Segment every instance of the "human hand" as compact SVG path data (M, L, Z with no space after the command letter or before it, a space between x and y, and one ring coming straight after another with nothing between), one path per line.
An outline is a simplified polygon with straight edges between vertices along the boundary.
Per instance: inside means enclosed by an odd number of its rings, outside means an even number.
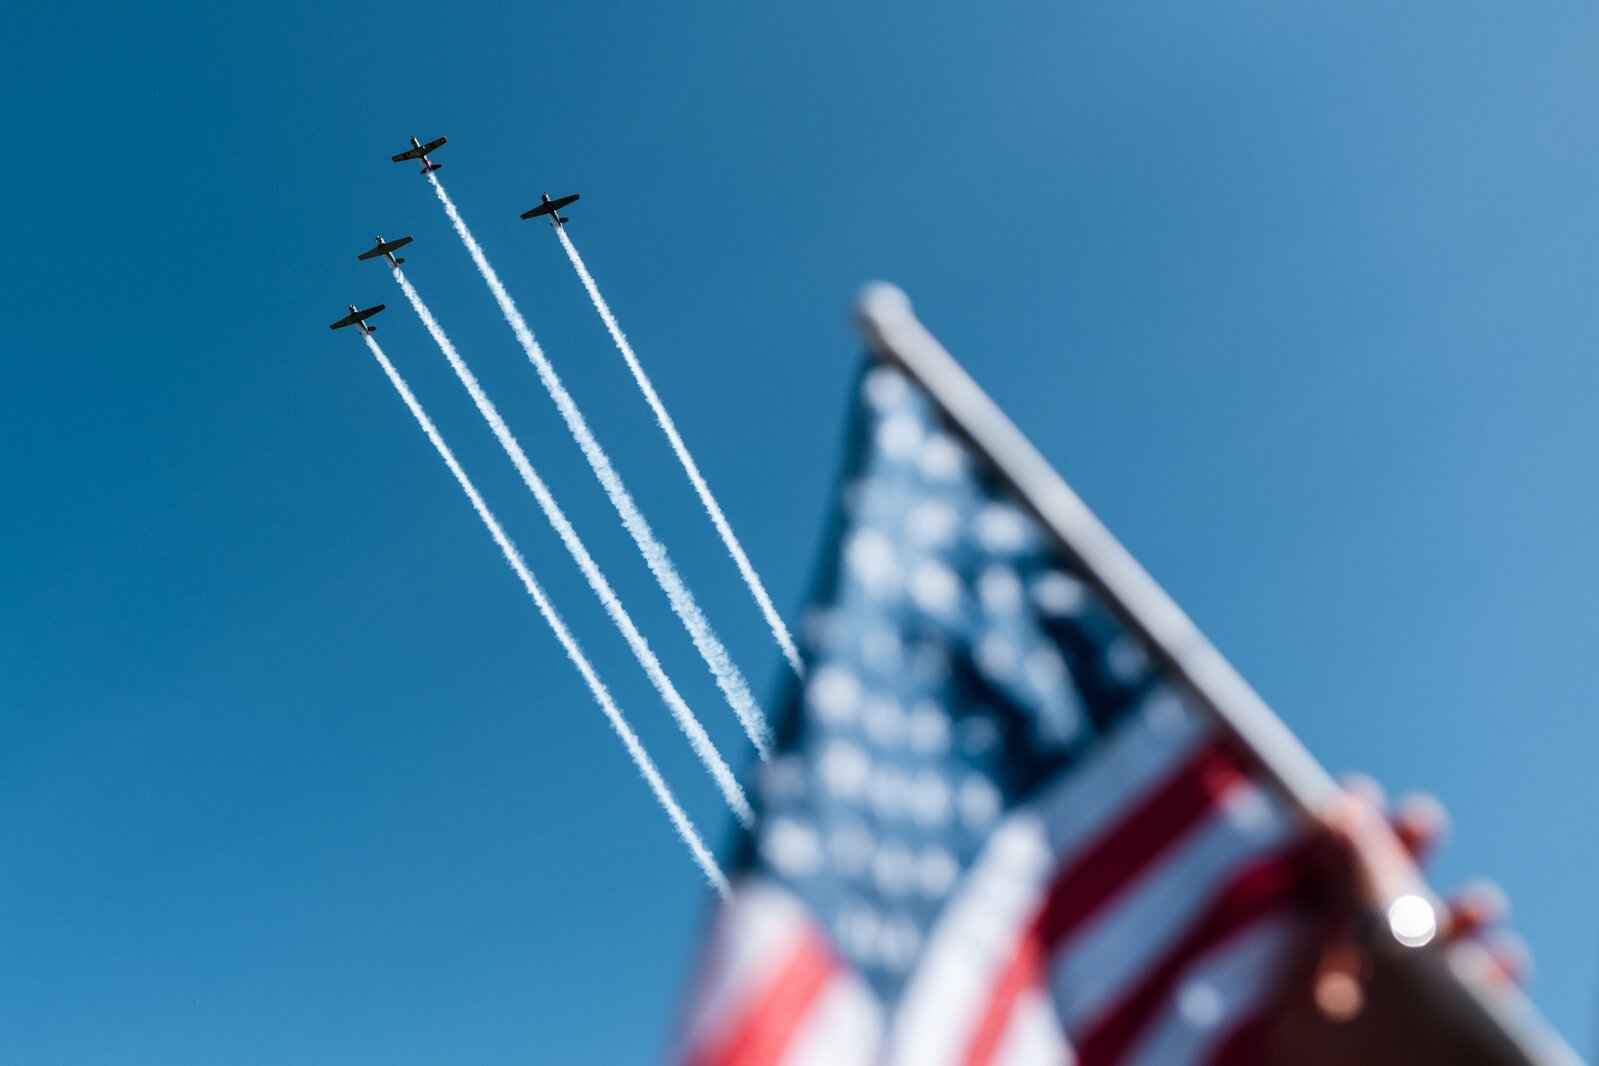
M1488 884L1469 888L1444 905L1433 899L1421 879L1419 865L1442 838L1447 822L1437 801L1419 797L1398 804L1390 815L1380 791L1371 782L1356 780L1322 811L1321 892L1316 911L1317 936L1285 986L1285 1004L1269 1035L1268 1061L1303 1066L1342 1064L1413 1066L1522 1063L1525 1059L1469 1002L1443 968L1468 971L1477 983L1489 989L1513 987L1527 972L1526 949L1499 926L1507 910L1503 893Z

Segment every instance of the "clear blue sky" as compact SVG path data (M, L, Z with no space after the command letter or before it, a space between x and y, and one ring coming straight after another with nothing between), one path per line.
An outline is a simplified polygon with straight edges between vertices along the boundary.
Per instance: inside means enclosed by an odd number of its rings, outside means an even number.
M1599 236L1599 12L1589 3L1278 3L761 5L284 3L11 6L0 17L7 209L0 260L0 936L0 1060L18 1063L539 1063L651 1061L663 1045L708 900L701 880L463 499L355 337L325 329L347 302L388 301L380 337L462 454L711 837L726 849L733 823L382 267L353 259L375 233L416 235L409 272L510 418L691 700L747 769L737 727L636 557L414 168L387 162L409 135L449 135L443 177L765 702L776 704L781 660L547 228L515 218L542 190L583 192L571 229L785 612L797 617L817 554L858 347L846 311L858 282L888 277L1328 765L1440 793L1459 823L1438 881L1492 873L1508 886L1539 964L1533 995L1580 1049L1594 1048L1599 947L1595 690Z

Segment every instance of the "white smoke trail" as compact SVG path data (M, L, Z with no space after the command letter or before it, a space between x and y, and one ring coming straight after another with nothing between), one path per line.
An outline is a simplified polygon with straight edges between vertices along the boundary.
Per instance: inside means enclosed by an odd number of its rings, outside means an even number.
M736 816L747 829L754 826L754 815L747 798L725 761L662 667L646 638L642 635L590 553L487 394L403 272L397 266L391 268L395 278L434 341L440 348L551 524L667 706L698 757L710 773Z
M797 646L687 447L597 285L563 226L555 225L556 233L574 268L668 440L770 628L786 659L796 674L803 678L804 668Z
M540 346L436 175L430 172L427 176L447 214L517 338L624 524L762 759L770 758L771 730L749 687L678 573L664 547L650 528Z
M370 350L453 475L580 674L652 791L708 880L724 899L731 897L729 883L693 825L676 800L658 770L550 600L436 428L396 369L370 334L362 334Z

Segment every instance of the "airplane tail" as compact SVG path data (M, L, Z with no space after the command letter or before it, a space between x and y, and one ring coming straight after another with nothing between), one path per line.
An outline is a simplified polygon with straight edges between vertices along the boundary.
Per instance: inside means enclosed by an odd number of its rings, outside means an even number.
M402 257L396 257L395 261L395 265L401 265L405 263L406 259Z
M567 217L558 216L557 221L562 224L567 223L571 220Z
M442 168L442 164L434 163L424 166L422 172L425 173L429 173Z

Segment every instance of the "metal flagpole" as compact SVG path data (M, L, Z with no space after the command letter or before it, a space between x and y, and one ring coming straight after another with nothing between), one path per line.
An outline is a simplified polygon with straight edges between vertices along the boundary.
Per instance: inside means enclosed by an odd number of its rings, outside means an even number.
M874 355L901 368L931 396L952 429L964 437L1035 516L1120 621L1141 638L1149 655L1205 712L1211 714L1258 759L1265 773L1306 819L1311 817L1339 792L1336 783L1285 724L1101 522L1040 453L915 316L906 293L891 284L876 282L864 287L856 304L859 324ZM1582 1066L1579 1058L1518 991L1487 988L1438 952L1405 950L1404 964L1422 973L1470 1034L1480 1062L1521 1066Z

